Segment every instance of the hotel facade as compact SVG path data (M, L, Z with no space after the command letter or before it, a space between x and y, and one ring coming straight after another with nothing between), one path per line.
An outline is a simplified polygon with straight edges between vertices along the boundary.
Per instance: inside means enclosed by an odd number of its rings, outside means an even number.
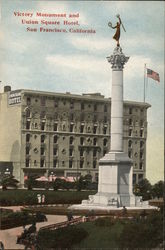
M98 167L99 159L109 152L110 148L110 135L111 125L110 121L111 105L111 98L106 98L99 93L95 93L78 95L69 93L58 93L21 89L12 91L10 86L5 86L4 93L0 93L0 171L2 175L7 171L14 175L20 182L21 186L29 175L35 174L48 177L53 175L58 176L71 176L75 177L88 174L92 175L93 182L98 180ZM147 128L147 110L151 105L141 102L124 101L124 113L123 122L124 136L123 140L124 146L124 150L133 161L133 182L137 183L140 179L145 178L146 170L146 150Z

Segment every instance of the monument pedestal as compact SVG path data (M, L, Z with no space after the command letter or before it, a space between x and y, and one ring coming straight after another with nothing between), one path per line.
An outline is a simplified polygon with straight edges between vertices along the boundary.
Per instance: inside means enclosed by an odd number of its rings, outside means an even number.
M123 206L130 207L140 205L140 197L135 197L132 192L132 160L129 159L126 153L122 152L110 152L104 156L99 162L99 180L98 193L95 195L89 196L89 200L82 201L82 205L86 205L88 204L100 206L123 207Z

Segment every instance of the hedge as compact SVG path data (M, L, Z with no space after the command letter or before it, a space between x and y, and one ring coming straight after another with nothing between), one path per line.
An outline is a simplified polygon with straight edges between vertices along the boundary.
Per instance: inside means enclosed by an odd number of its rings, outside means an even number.
M93 191L80 191L82 192L74 191L63 191L43 190L24 190L19 189L17 190L12 190L0 191L0 205L3 206L7 206L26 205L33 205L38 204L37 195L38 194L44 194L45 196L45 203L43 204L80 204L83 199L88 199L88 196L92 194L93 194L97 193Z

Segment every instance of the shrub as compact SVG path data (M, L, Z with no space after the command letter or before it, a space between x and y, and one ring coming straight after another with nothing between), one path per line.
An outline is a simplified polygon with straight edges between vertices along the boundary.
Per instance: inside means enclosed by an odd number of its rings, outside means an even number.
M101 217L95 220L95 225L101 227L109 227L113 225L114 225L114 221L112 221L112 219L108 217L102 217L101 219Z
M163 229L163 219L162 215L158 212L153 212L153 213L149 215L146 219L142 218L142 219L139 218L135 221L130 222L125 225L120 237L119 246L122 248L134 249L135 248L154 248L156 247L163 242L163 237L162 233Z
M39 231L38 235L37 240L40 246L41 247L45 249L50 248L56 249L67 248L67 249L71 247L73 245L78 243L88 236L88 234L85 229L81 228L78 228L74 226L67 226L69 227L60 228L55 230L49 231L51 230L45 230Z

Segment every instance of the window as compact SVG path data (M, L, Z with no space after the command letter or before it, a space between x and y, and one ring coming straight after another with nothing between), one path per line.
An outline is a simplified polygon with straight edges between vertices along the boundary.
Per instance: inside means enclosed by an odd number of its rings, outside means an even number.
M132 151L130 149L128 152L128 157L131 158L132 158Z
M26 142L30 142L30 134L26 134Z
M45 148L43 147L40 148L41 153L42 157L45 153Z
M53 148L53 155L56 156L57 154L57 148Z
M30 129L30 121L26 121L26 129Z
M29 167L30 166L30 162L29 159L26 159L26 167Z
M29 97L27 97L27 105L30 105L31 103L31 98Z
M56 123L54 123L53 130L56 131L57 131L57 128L58 124Z
M45 122L41 122L41 130L45 130Z
M42 97L41 98L41 106L45 106L46 104L46 97L44 96Z
M105 103L104 108L104 112L107 112L107 105Z
M143 134L143 129L141 129L140 132L140 137L144 137L143 136L144 132Z
M56 134L54 137L54 143L57 143L58 139L58 136Z
M69 149L69 156L73 156L73 149Z
M45 161L46 160L42 159L40 161L40 166L42 169L45 165Z
M132 141L130 139L128 142L128 147L132 147Z
M29 108L27 108L25 112L26 113L26 117L29 118L30 118L30 115L31 113Z
M94 104L94 111L97 111L97 104Z
M70 115L70 120L73 121L74 119L74 114L72 112Z
M81 112L80 119L82 121L84 121L84 117L85 117L83 112L82 114Z
M74 125L72 124L70 124L70 132L73 132Z
M97 150L94 149L93 153L93 157L96 157L97 155Z
M41 135L41 143L44 143L45 141L45 135Z
M143 152L140 152L140 159L143 159Z
M105 137L103 141L103 146L107 146L107 139Z
M136 184L136 174L133 174L133 184Z
M34 166L37 166L37 162L38 161L34 160Z
M80 133L83 133L84 131L84 126L85 125L81 124L80 129Z
M80 153L80 157L83 157L84 153L84 152L81 148Z
M103 134L106 134L107 132L107 127L105 125L103 128Z
M129 129L129 136L132 136L132 129Z
M29 155L30 149L30 147L28 145L26 148L26 155Z
M80 168L83 168L84 162L83 160L80 160Z
M132 126L133 122L132 123L132 119L129 119L129 125Z
M71 160L69 160L69 168L72 168L73 166L73 161Z
M95 169L97 164L96 161L93 161L93 168Z
M84 138L82 137L80 137L80 145L83 145L84 143Z
M143 168L143 164L144 163L140 162L139 169L142 170Z
M132 108L129 108L129 114L132 114Z
M70 137L69 142L72 146L73 143L73 139L74 141L73 137Z
M53 161L53 167L56 168L57 166L57 160L55 158Z
M94 138L93 141L93 145L96 146L97 144L97 138Z
M97 130L97 125L94 125L93 129L93 133L96 134Z
M140 141L140 148L143 148L144 144L144 142L142 141Z

